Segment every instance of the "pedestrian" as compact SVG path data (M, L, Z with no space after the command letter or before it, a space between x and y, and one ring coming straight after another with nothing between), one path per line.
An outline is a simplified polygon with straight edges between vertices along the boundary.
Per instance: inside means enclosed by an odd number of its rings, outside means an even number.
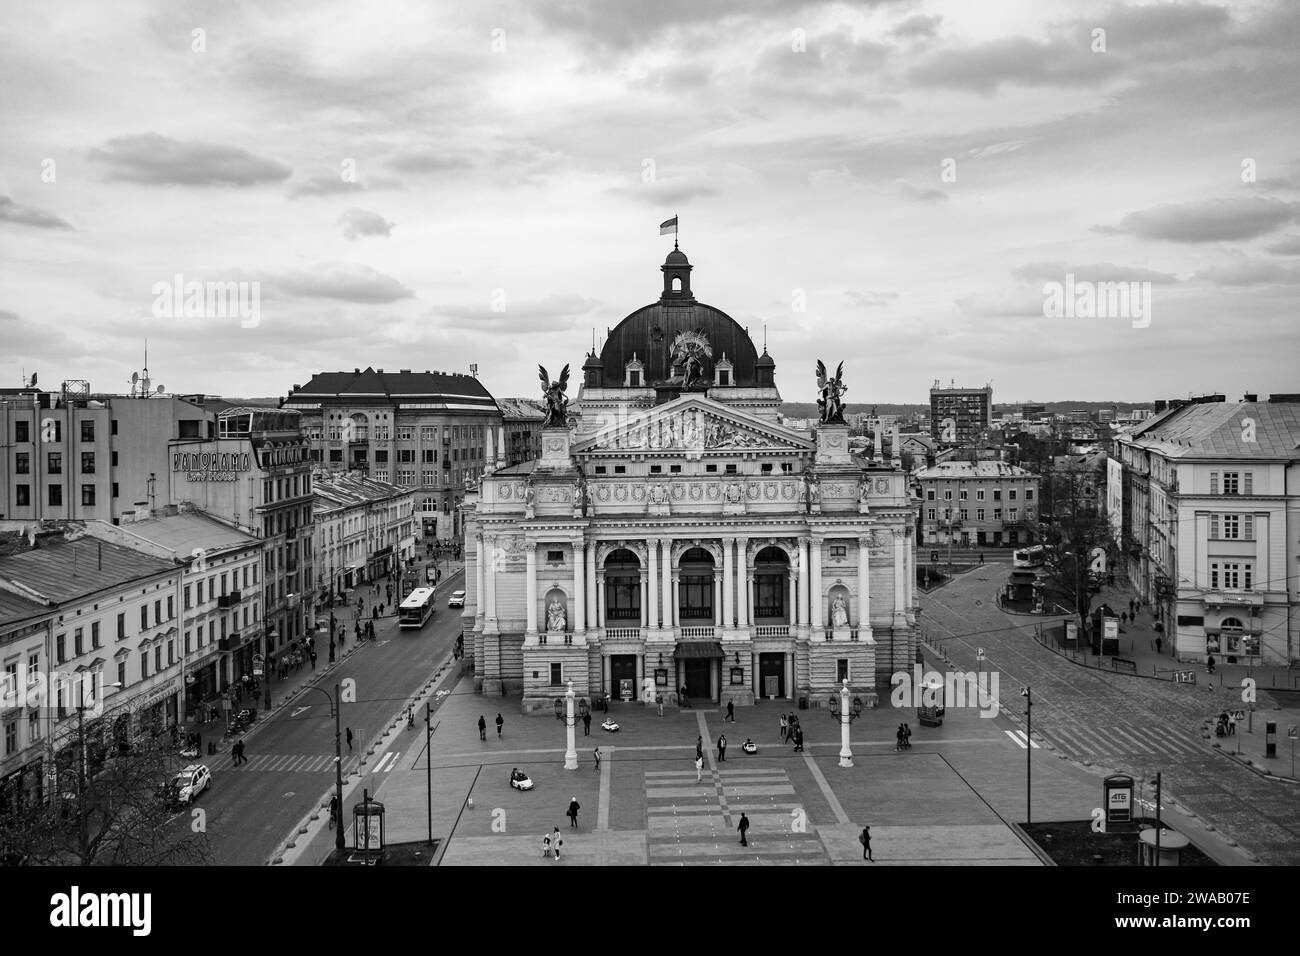
M1213 654L1207 654L1206 664L1207 672L1212 675L1214 672L1216 662Z
M902 751L904 744L904 740L903 725L900 723L896 729L896 752Z
M682 708L690 708L687 689L683 684L679 691L679 698Z
M346 741L350 753L353 748L353 733L350 727L346 728Z
M701 755L697 755L694 762L697 773L697 783L701 782L702 778L702 774L703 760Z
M904 723L903 726L903 730L904 744L906 749L911 749L910 741L911 733L910 724Z
M482 741L486 741L486 729L487 725L484 716L481 714L478 723L478 727L480 734L480 738Z
M744 846L748 846L747 841L747 833L750 825L748 817L742 812L739 822L738 829L740 836L740 845Z
M578 828L577 819L580 806L574 795L570 803L566 814L569 818L571 828Z
M697 735L697 739L696 752L697 758L702 759L703 755L702 735Z
M1131 597L1128 603L1130 613L1132 613L1136 610L1135 602Z
M734 701L729 700L727 704L726 720L734 722Z
M871 843L870 830L869 826L864 826L863 830L859 838L859 840L863 847L863 859L874 863L871 848Z
M985 564L984 563L984 555L981 551L979 555L979 559L978 563L981 565Z
M718 748L718 759L720 762L725 761L725 752L727 744L725 735L720 735L717 746Z
M593 752L595 770L599 773L602 755L598 745Z
M552 846L551 834L549 832L544 835L543 844L543 858L550 858Z
M331 796L329 803L329 829L334 829L338 816L338 804L337 793Z
M551 838L552 844L552 849L554 853L554 858L557 862L560 858L560 849L563 843L558 826L554 828Z
M235 758L234 763L238 765L246 762L244 741L240 738L232 748L232 756Z
M658 715L661 719L664 715L664 709L663 694L656 694Z
M1158 654L1162 652L1162 638L1158 634L1155 638L1155 646Z
M1235 711L1229 714L1227 723L1228 731L1227 730L1229 736L1235 735L1237 721Z
M310 655L311 668L314 671L317 661L317 653L314 647L313 648Z
M794 750L797 752L804 752L804 736L801 728L796 728L795 733L795 745Z
M1121 625L1127 624L1127 612L1121 611L1120 617L1121 621Z
M499 740L502 738L502 732L504 721L502 716L499 712L495 721Z
M788 723L786 715L782 713L779 718L779 734L781 742L785 742L787 738L788 728Z
M584 736L589 736L591 723L591 714L588 712L582 715L584 730Z

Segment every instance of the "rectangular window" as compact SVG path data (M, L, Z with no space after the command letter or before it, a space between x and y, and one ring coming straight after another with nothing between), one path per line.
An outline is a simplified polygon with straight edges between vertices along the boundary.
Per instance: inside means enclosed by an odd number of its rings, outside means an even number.
M1240 516L1235 514L1224 514L1221 519L1221 535L1223 539L1239 539L1240 535Z
M1018 508L1009 508L1008 511L1008 520L1013 522L1018 520L1019 511Z
M116 622L117 640L123 640L126 636L125 613L118 613Z
M968 500L968 490L963 488L959 492L959 500Z
M168 596L167 601L167 620L171 620L175 617L174 610L174 596Z
M15 421L15 442L24 443L31 441L29 432L30 422L23 420Z
M164 619L162 615L162 604L161 600L154 601L154 616L155 624L161 623Z
M1030 488L1025 488L1025 500L1029 501L1033 500L1034 496L1034 489Z
M1222 494L1227 495L1237 495L1239 492L1239 473L1235 472L1224 472L1222 476Z
M47 474L62 474L62 459L63 457L61 452L47 452Z
M1001 500L1001 489L993 489L992 500L997 501Z
M92 649L97 649L101 646L100 631L100 626L99 622L93 622L91 625L91 645Z
M936 520L936 508L928 508L927 511L927 519L931 521Z
M423 463L436 463L436 449L422 449L422 459Z
M56 636L55 650L56 652L56 663L61 664L67 661L66 648L66 634L60 634Z
M184 653L187 655L191 653L192 647L192 632L188 630L184 632Z
M1002 520L1002 508L994 508L993 511L993 520L998 521Z
M837 674L836 681L841 682L850 679L849 674L849 660L844 658L839 658L837 661Z
M681 465L670 465L670 473L676 474L681 472Z
M95 438L95 424L93 420L82 420L80 424L81 442L94 442Z
M964 521L968 520L968 509L963 508L959 510L959 520Z
M148 675L149 663L147 650L140 653L140 660L141 680L147 679Z
M1008 494L1008 500L1013 501L1017 499L1017 489L1009 489Z
M15 454L15 474L30 474L30 453L24 452L19 452Z
M830 545L830 554L831 558L845 558L847 555L847 546L843 545Z
M1253 495L1253 472L1243 472L1243 493L1246 495Z
M732 463L727 463L725 467L724 473L728 475L733 475L737 474L737 468L736 464Z
M81 473L86 474L92 474L96 472L95 463L95 452L81 452Z
M140 606L140 626L142 631L148 629L148 607L146 603Z
M717 473L717 464L707 464L705 468L706 473Z
M614 468L614 474L626 474L626 466L620 465L616 465Z
M599 475L603 475L607 473L606 466L600 465L595 467L595 474Z
M167 653L168 667L172 666L175 662L174 650L175 644L174 640L168 640L167 645Z
M63 502L62 485L50 485L48 488L48 503L52 506L62 506Z
M186 585L183 590L183 610L189 610L192 606L192 601L191 586Z
M789 474L793 473L793 462L781 462L781 468L783 473Z
M950 490L944 490L944 501L951 501L953 497L953 492Z
M976 496L976 500L981 501L985 500L985 489L977 489Z
M658 474L662 472L662 466L658 465L650 465L650 474Z
M562 664L557 662L550 664L550 683L554 686L558 686L562 684Z
M96 502L96 489L94 484L83 484L81 487L81 502L83 506L93 506Z
M205 602L204 594L204 582L201 580L196 583L197 595L196 601L200 606Z
M124 689L127 685L127 665L125 660L120 660L117 665L117 683L121 685Z
M162 645L158 645L154 647L155 672L160 672L163 670L162 659Z
M15 487L15 506L30 506L30 486L26 484L17 484Z
M116 482L112 482L112 497L115 498L119 497L119 484Z
M982 508L977 509L977 521L985 521L986 510Z

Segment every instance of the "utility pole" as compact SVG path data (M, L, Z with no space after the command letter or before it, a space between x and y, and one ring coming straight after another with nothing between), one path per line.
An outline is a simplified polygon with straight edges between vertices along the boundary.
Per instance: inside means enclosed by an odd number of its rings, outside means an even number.
M1030 687L1026 686L1022 691L1022 696L1026 697L1026 717L1027 721L1026 744L1026 823L1032 822L1031 809L1032 783L1032 762L1031 758L1033 746L1032 741L1032 697Z
M431 734L430 723L431 707L430 702L426 701L426 714L425 718L426 730L426 781L427 803L428 841L431 846L433 842L432 833L432 803L431 780Z

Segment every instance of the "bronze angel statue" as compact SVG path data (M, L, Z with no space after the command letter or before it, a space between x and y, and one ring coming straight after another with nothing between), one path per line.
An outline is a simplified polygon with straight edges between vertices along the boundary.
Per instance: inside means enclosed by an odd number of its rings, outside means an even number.
M705 360L712 358L712 349L705 334L701 331L686 330L676 335L670 346L671 362L682 369L682 388L687 389L696 384L703 374Z
M569 375L569 367L567 363L563 368L558 381L551 381L547 371L543 366L539 365L540 379L546 405L546 415L542 427L565 427L567 423L567 398L564 393L566 389Z
M842 396L847 389L842 380L843 362L840 362L834 377L828 377L825 364L819 359L816 368L817 383L820 391L820 396L817 402L820 414L820 423L825 424L845 424Z

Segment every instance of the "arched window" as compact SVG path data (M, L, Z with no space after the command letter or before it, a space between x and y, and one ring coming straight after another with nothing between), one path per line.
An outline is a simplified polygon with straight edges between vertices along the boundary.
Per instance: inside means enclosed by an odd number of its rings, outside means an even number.
M673 277L672 282L672 291L676 292L680 292L682 287L682 281L680 277Z

